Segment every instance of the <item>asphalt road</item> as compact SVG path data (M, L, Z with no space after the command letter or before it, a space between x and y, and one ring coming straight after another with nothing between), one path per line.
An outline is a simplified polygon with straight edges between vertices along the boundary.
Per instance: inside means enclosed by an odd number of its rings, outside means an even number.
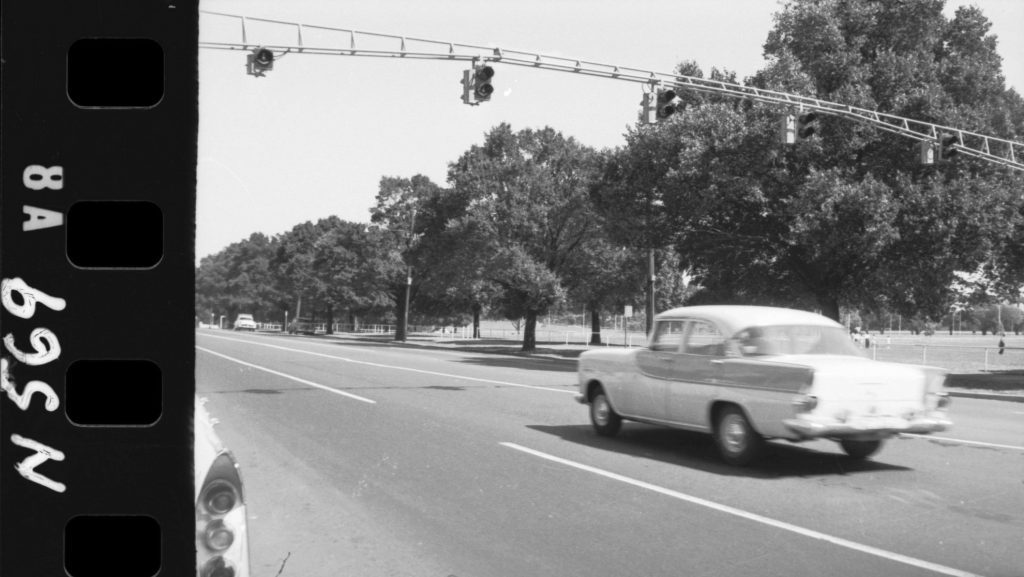
M252 573L257 577L325 575L474 577L609 576L945 576L1024 577L1024 404L956 398L952 413L955 427L938 438L892 439L870 462L846 460L834 442L773 443L765 461L751 468L733 468L719 461L709 436L628 423L614 440L594 435L584 406L575 402L575 364L561 361L399 347L363 341L253 335L207 330L197 332L197 391L219 422L218 433L240 460L247 495Z

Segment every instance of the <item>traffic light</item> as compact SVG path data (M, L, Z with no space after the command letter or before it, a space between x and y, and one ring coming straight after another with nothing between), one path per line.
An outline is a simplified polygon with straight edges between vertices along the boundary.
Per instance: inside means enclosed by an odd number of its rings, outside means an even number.
M266 72L272 70L275 57L271 49L260 47L253 50L247 57L247 74L259 77L264 76Z
M803 112L796 116L796 137L801 140L806 139L813 135L816 131L818 127L817 114L813 112Z
M639 115L639 120L644 124L654 124L669 117L673 114L678 111L680 101L674 90L670 89L656 89L652 85L652 92L644 92L641 103L641 111Z
M657 90L656 115L658 121L666 119L677 111L679 100L674 90L668 89Z
M797 141L806 139L815 133L818 127L818 123L817 114L813 112L802 112L797 115L787 115L782 118L781 133L781 137L784 144L793 144Z
M781 130L781 139L784 144L794 144L796 141L796 117L793 115L786 115L782 117Z
M494 68L486 64L479 64L470 69L464 71L462 83L463 85L463 102L470 105L477 105L481 102L490 100L491 95L494 90L491 80L494 75Z
M948 160L954 157L958 154L958 148L959 140L957 136L953 134L945 133L938 136L938 155L940 160Z
M654 124L657 120L657 106L656 102L657 98L656 94L649 92L644 92L642 98L639 119L642 124Z
M926 139L919 142L920 160L921 165L934 165L936 158L935 160L937 146L935 142L930 139Z

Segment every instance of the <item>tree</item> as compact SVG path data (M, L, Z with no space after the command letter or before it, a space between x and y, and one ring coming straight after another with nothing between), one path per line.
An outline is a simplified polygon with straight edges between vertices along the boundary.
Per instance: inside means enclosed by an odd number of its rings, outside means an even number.
M259 322L276 321L279 310L280 297L270 263L277 248L277 240L260 233L253 233L249 238L232 244L215 254L202 259L196 271L196 315L205 321L212 314L224 314L231 323L239 313L252 313Z
M1018 256L1010 240L1021 228L1021 178L970 157L923 167L907 139L841 118L819 115L817 135L786 148L779 142L778 128L784 109L705 95L657 127L637 127L607 166L596 198L605 206L640 222L653 213L648 232L674 244L702 290L696 301L760 303L811 308L838 320L840 306L869 310L894 310L909 317L918 312L935 319L949 309L948 290L956 270L973 270L983 262L998 262L1001 275ZM1005 90L986 21L977 9L961 9L951 22L942 17L942 2L924 0L884 3L861 0L792 0L781 11L764 47L771 63L746 83L757 87L807 95L996 135L1020 131L1021 109L1003 113L1015 95ZM692 72L693 62L679 67Z
M482 145L475 145L449 166L449 181L456 193L468 199L466 214L453 224L452 233L459 237L481 272L480 277L500 290L496 300L507 318L525 318L522 351L536 350L536 318L564 298L563 277L572 261L597 229L587 191L598 167L595 152L549 128L537 130L528 129L515 133L507 123L490 130Z
M387 276L378 275L382 266L379 261L383 259L394 267L393 255L387 250L381 250L386 244L381 242L382 232L365 224L339 221L322 233L313 246L313 262L314 274L323 288L321 294L323 302L327 309L328 332L332 331L335 310L347 310L353 316L359 312L371 310L381 305L388 291Z
M372 222L380 226L384 237L394 253L404 264L401 271L396 269L385 276L397 310L398 321L394 340L404 341L406 337L407 302L411 306L414 295L430 274L431 268L416 254L417 238L423 228L423 207L427 200L438 195L441 189L424 175L417 175L409 179L390 177L382 177L371 218Z

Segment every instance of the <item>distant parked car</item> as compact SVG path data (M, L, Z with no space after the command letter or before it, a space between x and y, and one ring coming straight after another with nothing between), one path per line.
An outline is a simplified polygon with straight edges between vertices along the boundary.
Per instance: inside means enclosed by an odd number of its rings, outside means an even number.
M300 317L290 322L286 331L290 334L301 334L312 335L316 333L316 327L310 318Z
M196 528L197 577L229 576L234 577L249 577L249 568L247 518L244 492L238 465L232 453L226 449L214 430L214 423L204 406L204 400L196 398L194 412L194 493Z
M938 368L880 362L866 358L842 325L818 314L788 309L744 306L701 306L672 309L656 316L648 347L639 349L605 349L583 352L578 364L579 390L575 400L589 405L591 421L598 434L611 436L618 432L623 419L712 433L721 457L730 464L745 465L760 455L765 439L776 438L795 442L820 438L836 440L852 458L865 458L878 451L884 440L900 433L932 433L952 426L945 413L950 401L943 388L947 372Z
M249 314L239 314L234 322L233 326L234 330L245 330L254 331L258 328L256 323L254 320L253 315Z

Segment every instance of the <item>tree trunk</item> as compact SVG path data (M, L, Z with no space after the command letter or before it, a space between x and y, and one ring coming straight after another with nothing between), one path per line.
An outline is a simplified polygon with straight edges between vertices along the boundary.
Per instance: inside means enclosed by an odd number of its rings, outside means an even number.
M591 336L590 345L601 345L601 340L600 313L596 306L591 306Z
M334 314L334 309L333 305L329 304L327 311L327 319L325 333L329 335L333 334Z
M526 312L525 326L523 333L523 341L522 352L532 352L536 350L536 327L538 314L536 310L531 309Z
M482 305L479 303L473 303L472 307L473 317L473 339L480 339L480 317L482 309Z

